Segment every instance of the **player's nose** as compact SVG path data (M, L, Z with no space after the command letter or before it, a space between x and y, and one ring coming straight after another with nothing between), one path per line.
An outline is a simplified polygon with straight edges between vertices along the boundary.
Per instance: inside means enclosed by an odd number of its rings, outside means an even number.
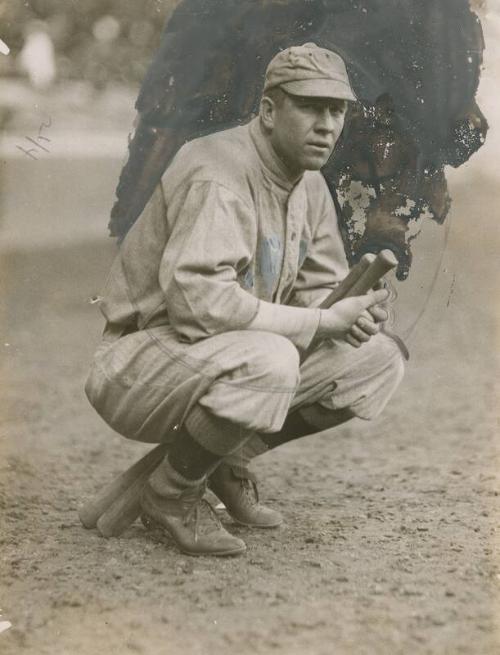
M329 108L325 108L319 112L315 126L318 131L326 133L333 133L335 129L336 125L335 117L332 114Z

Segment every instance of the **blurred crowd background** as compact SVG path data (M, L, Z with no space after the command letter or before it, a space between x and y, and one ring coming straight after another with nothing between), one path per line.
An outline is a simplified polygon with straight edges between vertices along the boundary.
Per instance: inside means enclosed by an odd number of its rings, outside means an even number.
M0 57L0 77L14 77L25 76L34 87L42 90L48 88L56 81L73 80L85 81L96 89L104 89L109 83L130 84L136 86L141 81L166 19L180 0L142 0L138 2L118 0L0 0L0 38L8 44L11 56ZM471 0L471 4L476 11L485 10L486 0Z
M130 110L147 67L156 48L165 21L179 0L143 0L139 3L123 0L0 0L0 37L10 50L9 54L0 54L0 129L14 132L29 127L37 118L33 116L33 108L43 108L61 127L78 123L79 127L124 129L130 122Z
M131 132L135 114L134 105L140 84L159 42L164 23L179 0L0 0L0 39L5 44L0 51L0 248L39 248L54 244L66 246L78 240L99 238L108 241L107 225L119 174L127 153L127 135Z
M83 80L97 89L104 89L108 83L135 84L140 82L151 56L153 48L158 42L165 19L175 4L175 0L142 0L138 2L124 2L120 0L19 0L15 2L4 0L0 5L1 38L9 45L11 57L0 57L0 74L4 76L25 76L37 89L45 89L55 82L65 80Z

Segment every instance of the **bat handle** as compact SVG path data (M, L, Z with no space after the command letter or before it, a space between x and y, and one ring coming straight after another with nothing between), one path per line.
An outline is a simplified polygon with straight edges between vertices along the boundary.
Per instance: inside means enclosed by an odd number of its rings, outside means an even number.
M391 250L383 250L376 256L369 253L363 256L358 264L353 268L349 274L341 284L329 294L325 301L320 305L320 309L327 309L336 302L342 299L365 294L388 272L397 266L398 261ZM305 360L317 346L319 342L313 341L307 349L301 356L301 363ZM349 286L348 281L350 281L350 289Z
M327 297L318 308L323 309L330 308L334 303L346 297L350 289L356 282L366 271L370 265L375 259L375 255L371 253L366 253L361 258L359 262L354 266L352 268L349 273L344 279Z
M352 297L366 294L383 276L397 266L398 261L392 251L385 249L380 252L366 270L346 293L345 297Z

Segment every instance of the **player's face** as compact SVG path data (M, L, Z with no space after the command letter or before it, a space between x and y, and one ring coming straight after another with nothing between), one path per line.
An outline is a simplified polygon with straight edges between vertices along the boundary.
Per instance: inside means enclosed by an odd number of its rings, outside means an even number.
M274 106L273 126L271 133L271 143L276 153L285 164L292 174L299 174L306 170L318 170L325 165L332 153L343 128L347 106L346 101L337 99L301 97L284 94L283 102Z

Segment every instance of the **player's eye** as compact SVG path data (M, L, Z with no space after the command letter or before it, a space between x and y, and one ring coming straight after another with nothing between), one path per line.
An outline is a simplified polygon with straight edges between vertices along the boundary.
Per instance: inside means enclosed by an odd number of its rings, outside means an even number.
M335 103L337 104L333 104L329 107L331 114L335 116L340 115L344 112L344 106L343 104L339 104Z
M345 103L339 103L337 102L330 105L330 112L335 116L337 116L344 113L346 109L346 107Z

